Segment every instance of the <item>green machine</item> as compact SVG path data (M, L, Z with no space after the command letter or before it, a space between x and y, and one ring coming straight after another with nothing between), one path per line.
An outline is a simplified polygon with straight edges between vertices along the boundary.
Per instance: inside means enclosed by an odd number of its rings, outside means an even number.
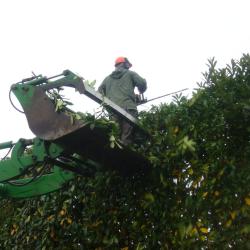
M66 110L58 112L55 102L54 103L48 94L54 89L59 89L63 87L71 87L100 104L102 104L110 111L118 115L129 122L140 132L144 133L136 118L132 116L124 110L92 88L79 76L66 69L63 73L49 78L41 75L25 79L11 86L10 93L14 93L21 105L25 114L30 128L36 137L32 139L19 139L15 144L12 141L0 143L0 150L9 150L10 157L4 157L0 162L0 195L5 197L20 198L27 198L53 192L63 187L65 183L75 178L75 175L93 176L97 168L112 168L123 171L123 173L136 170L146 170L149 166L148 161L143 157L128 147L110 147L109 142L110 138L108 133L100 127L92 127L88 122L83 119L72 121L72 118Z

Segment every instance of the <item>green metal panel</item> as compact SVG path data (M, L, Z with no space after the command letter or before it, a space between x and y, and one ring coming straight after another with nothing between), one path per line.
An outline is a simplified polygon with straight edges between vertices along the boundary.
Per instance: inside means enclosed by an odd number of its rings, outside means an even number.
M15 185L11 184L0 184L0 195L5 196L3 197L22 198L28 198L45 194L56 191L57 190L62 188L64 184L70 180L72 180L75 176L76 175L71 172L65 171L58 167L54 167L53 173L41 176L41 177L32 181L29 178L25 179L16 180Z
M21 172L33 164L33 160L31 155L29 156L22 157L17 161L13 161L12 159L4 160L0 162L0 182L2 182L10 179L21 174Z
M21 139L16 143L13 149L11 154L11 158L0 161L0 182L8 180L20 175L24 171L30 167L42 165L47 157L55 158L59 156L63 150L60 146L53 143L45 143L42 139L36 138L32 140L27 140ZM32 153L25 152L25 151L29 145L32 146Z
M13 86L12 87L11 89L19 101L23 108L28 107L29 107L31 103L31 99L33 95L35 88L36 87L29 85L31 86L19 85L17 84Z
M11 148L13 146L13 142L11 141L7 141L9 142L0 143L0 150L3 149Z

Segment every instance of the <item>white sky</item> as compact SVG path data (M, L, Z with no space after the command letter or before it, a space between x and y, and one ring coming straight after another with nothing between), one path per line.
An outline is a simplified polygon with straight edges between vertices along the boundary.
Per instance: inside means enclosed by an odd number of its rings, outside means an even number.
M187 87L191 89L196 87L196 82L200 81L202 77L201 73L206 70L207 59L215 56L220 66L225 66L232 58L239 59L243 53L249 53L250 47L250 19L249 15L250 1L238 0L233 1L227 0L129 0L123 1L115 0L8 0L0 2L0 55L1 77L0 102L1 115L0 130L0 142L11 140L15 141L20 138L32 138L25 116L14 110L9 102L8 93L11 85L31 75L32 71L49 77L60 73L65 69L69 69L90 80L97 79L97 87L106 75L112 72L115 58L119 56L127 56L133 65L132 69L148 80L148 89L145 95L150 98ZM92 112L95 106L89 102L87 97L70 93L79 111L87 111ZM171 98L161 99L161 101L170 102ZM149 109L149 104L142 108Z

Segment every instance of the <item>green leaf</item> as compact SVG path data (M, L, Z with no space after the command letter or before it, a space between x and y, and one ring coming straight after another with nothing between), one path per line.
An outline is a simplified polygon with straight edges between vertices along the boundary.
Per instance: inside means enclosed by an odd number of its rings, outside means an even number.
M144 198L147 202L153 203L155 200L154 195L151 193L145 193Z
M116 147L115 146L115 142L113 141L111 141L110 146L112 148Z
M112 134L109 139L111 141L109 142L114 142L116 140L114 136Z

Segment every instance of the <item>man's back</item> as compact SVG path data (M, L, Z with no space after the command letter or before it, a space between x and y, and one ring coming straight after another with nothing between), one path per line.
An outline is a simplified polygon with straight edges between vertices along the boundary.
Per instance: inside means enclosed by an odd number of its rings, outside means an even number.
M118 105L123 108L127 110L134 109L136 110L136 106L134 88L137 87L140 92L144 92L147 89L146 80L142 78L135 72L129 70L122 67L117 67L115 71L113 71L110 75L106 77L100 86L98 90Z

